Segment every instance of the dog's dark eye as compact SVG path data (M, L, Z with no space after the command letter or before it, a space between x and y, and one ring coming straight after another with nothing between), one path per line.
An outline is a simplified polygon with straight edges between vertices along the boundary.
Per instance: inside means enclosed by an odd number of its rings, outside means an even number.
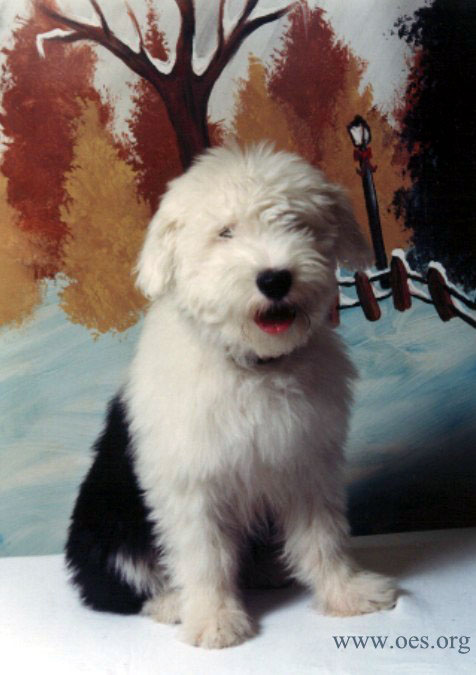
M222 238L232 238L233 236L233 231L228 226L220 231L219 236Z

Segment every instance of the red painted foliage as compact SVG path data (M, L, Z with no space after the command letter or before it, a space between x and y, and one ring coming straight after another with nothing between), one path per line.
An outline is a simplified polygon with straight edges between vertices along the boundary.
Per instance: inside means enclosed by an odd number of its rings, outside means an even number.
M140 80L133 87L134 110L128 124L134 140L129 160L139 174L138 185L139 192L149 203L154 211L157 207L159 198L169 180L178 175L182 169L175 134L168 117L164 104L157 91L146 80ZM167 45L164 37L158 27L158 16L149 1L147 17L148 27L144 38L147 48L153 57L163 60L167 60Z
M140 193L151 205L152 211L157 208L159 198L169 180L181 173L182 169L175 134L170 122L164 105L157 91L145 80L141 80L134 87L133 100L135 107L128 124L134 138L133 147L130 148L130 156L129 160L138 173L138 188Z
M20 227L29 233L39 249L35 272L38 278L54 275L60 267L61 245L66 229L60 218L60 206L66 204L67 198L64 188L64 174L71 166L74 137L74 122L81 110L81 99L95 100L100 104L99 94L94 90L92 83L96 59L93 51L86 45L65 45L45 42L46 59L41 59L36 46L36 35L52 29L52 23L35 7L30 18L22 21L13 33L14 40L12 48L3 49L6 59L1 78L0 86L3 93L3 111L0 118L8 145L2 160L1 171L8 179L8 202L20 213ZM111 115L108 106L100 105L103 122L107 123Z
M308 9L306 3L302 3L290 14L290 25L285 35L282 48L276 53L269 85L270 93L277 101L290 105L298 117L315 130L326 128L331 121L336 98L344 86L350 55L348 47L336 41L331 25L325 21L323 9L317 8L312 10ZM321 159L317 135L309 158L316 164Z
M168 57L168 51L166 42L162 32L158 29L158 17L157 12L154 6L153 0L147 0L147 31L145 37L146 46L150 54L155 58L166 61Z

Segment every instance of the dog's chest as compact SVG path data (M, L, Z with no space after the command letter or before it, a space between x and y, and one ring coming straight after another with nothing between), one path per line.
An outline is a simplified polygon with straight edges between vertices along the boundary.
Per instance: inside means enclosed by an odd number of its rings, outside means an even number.
M249 372L245 370L209 366L182 376L176 370L173 378L150 380L147 394L141 390L141 404L137 405L138 395L134 397L132 419L135 430L139 460L147 467L146 471L159 475L167 474L212 475L232 472L247 475L255 468L262 467L270 468L293 460L309 438L315 421L312 402L296 376L274 372L269 368L264 372Z
M277 373L269 372L265 374L255 373L236 379L230 392L230 401L235 401L232 406L223 401L217 416L217 423L221 425L220 416L223 421L223 427L235 428L236 436L249 440L249 445L263 460L271 461L299 441L303 434L303 430L310 426L311 409L305 395L296 378Z

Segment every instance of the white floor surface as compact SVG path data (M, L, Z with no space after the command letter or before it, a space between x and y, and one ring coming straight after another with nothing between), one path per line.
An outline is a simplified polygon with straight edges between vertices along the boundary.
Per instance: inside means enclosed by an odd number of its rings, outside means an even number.
M431 674L476 673L476 528L355 538L353 542L358 560L375 570L396 576L402 591L396 609L371 615L341 619L323 616L313 610L309 593L297 587L248 593L245 600L259 627L258 635L241 646L218 651L206 651L178 642L178 628L158 624L144 617L126 617L94 612L82 607L75 592L68 584L62 556L0 558L0 671L3 675L44 674L73 675L87 673L102 675L259 675L355 674ZM351 636L346 647L336 645L340 637ZM387 637L384 647L379 646L377 636Z

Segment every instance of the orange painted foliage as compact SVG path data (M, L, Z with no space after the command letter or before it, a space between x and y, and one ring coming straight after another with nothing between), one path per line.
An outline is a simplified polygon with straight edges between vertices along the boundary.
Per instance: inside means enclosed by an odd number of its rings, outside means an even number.
M18 325L29 316L42 299L43 284L35 279L33 267L30 263L32 258L35 254L34 249L26 234L18 228L18 212L7 203L7 179L0 174L0 321L0 326L10 323Z
M66 204L67 196L64 187L64 175L71 165L73 148L74 122L81 110L81 100L101 101L92 84L96 58L88 45L64 45L53 43L45 43L46 59L41 58L36 47L37 34L50 30L53 26L34 5L29 20L23 20L13 32L13 47L3 49L6 59L1 77L0 88L3 95L0 119L8 145L2 159L1 171L8 180L8 203L19 212L19 226L36 245L34 271L37 278L54 276L61 266L61 244L68 228L60 220L60 208ZM102 123L106 123L110 114L108 107L101 104Z
M134 141L131 147L129 160L138 174L138 187L140 195L147 200L153 211L157 208L159 198L168 182L182 171L175 134L168 117L164 103L156 90L146 81L141 79L133 87L132 99L135 107L128 125ZM144 37L146 47L154 58L167 60L167 42L158 27L158 16L152 4L149 0L147 17L148 27Z
M288 103L279 103L269 95L267 83L268 75L265 65L257 58L250 54L248 65L247 79L240 79L235 97L235 103L233 125L236 138L243 144L255 143L265 139L272 140L277 149L295 152L299 152L303 145L310 145L312 141L309 130L306 124L301 122Z

